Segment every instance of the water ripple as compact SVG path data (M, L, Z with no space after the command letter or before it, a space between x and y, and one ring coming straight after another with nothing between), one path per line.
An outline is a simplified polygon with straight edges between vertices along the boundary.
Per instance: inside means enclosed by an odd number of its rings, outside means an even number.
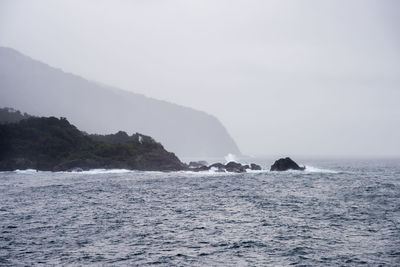
M259 172L230 175L220 174L137 172L123 170L99 171L80 173L56 173L25 171L0 173L0 266L37 265L210 265L235 266L239 265L278 266L298 265L309 266L356 266L364 264L371 266L398 266L400 258L400 167L398 163L373 166L360 164L347 166L338 171L322 172L330 166L305 173L297 172L276 173L272 172Z

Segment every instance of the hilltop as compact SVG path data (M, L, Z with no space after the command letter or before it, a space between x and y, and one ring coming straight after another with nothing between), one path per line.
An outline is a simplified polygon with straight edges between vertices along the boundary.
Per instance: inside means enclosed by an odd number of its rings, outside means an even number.
M79 130L65 118L45 117L31 117L15 123L0 124L0 171L6 171L18 169L33 169L49 171L65 171L79 168L84 170L98 168L110 169L115 168L156 171L175 171L185 169L185 165L172 153L165 150L163 146L151 137L137 133L130 136L126 133L121 131L115 134L107 135L89 135Z

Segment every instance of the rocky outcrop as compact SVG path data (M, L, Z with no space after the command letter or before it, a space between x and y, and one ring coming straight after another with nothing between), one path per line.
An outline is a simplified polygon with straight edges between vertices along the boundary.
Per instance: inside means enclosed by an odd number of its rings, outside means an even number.
M215 163L209 166L211 168L215 168L220 169L225 168L225 165L221 163Z
M285 157L287 158L282 158L278 160L272 165L270 170L273 171L278 171L297 170L305 170L305 166L301 167L289 157Z
M106 168L99 160L88 158L84 158L86 159L79 159L68 161L63 162L53 167L52 171L81 171L93 169Z
M256 164L252 163L250 166L250 169L253 170L262 170L261 166L260 166Z
M215 163L208 166L203 166L195 168L189 168L190 171L194 171L197 172L202 171L213 170L217 172L226 172L243 173L247 171L248 170L261 170L261 167L258 165L253 163L249 165L243 165L239 163L231 161L224 165L225 164L219 163Z
M31 160L24 157L14 157L12 158L11 158L0 160L0 170L3 171L19 170L28 169L36 169L36 163Z
M227 163L225 166L226 171L229 172L234 172L239 173L246 172L246 170L242 164L236 162L230 161L232 162Z
M214 170L218 172L223 172L227 171L225 169L225 165L221 163L215 163L211 165L210 164L209 168Z
M191 161L188 166L190 168L197 168L205 166L206 166L209 164L205 161Z

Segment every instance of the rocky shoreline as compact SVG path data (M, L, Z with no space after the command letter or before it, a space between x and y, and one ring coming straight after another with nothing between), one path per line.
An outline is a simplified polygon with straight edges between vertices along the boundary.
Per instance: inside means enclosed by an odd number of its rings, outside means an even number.
M201 161L197 162L190 162L188 166L188 170L196 172L203 171L213 170L217 172L229 172L242 173L247 171L248 170L262 170L261 166L258 165L254 163L252 163L249 165L243 165L240 163L236 163L238 162L231 161L226 164L218 163L216 163L209 165L204 161Z
M199 161L195 162L191 161L187 166L189 171L197 172L204 171L212 170L216 172L226 172L243 173L249 170L256 171L262 170L262 167L259 165L254 163L248 164L243 165L243 164L237 162L231 161L225 164L219 163L215 163L210 165L205 161ZM270 171L282 171L295 170L302 171L306 169L306 166L301 167L289 157L279 159L270 167Z
M195 172L206 171L244 173L250 170L254 171L263 170L261 166L254 163L243 165L237 162L231 161L225 164L219 163L209 164L204 161L191 162L187 164L181 162L175 154L165 150L163 146L151 137L137 133L130 135L122 131L115 134L105 135L90 135L79 130L73 125L68 122L66 118L44 117L28 117L17 122L0 124L0 171L8 171L30 169L45 171L84 171L92 169L122 169L148 171L191 171ZM283 158L276 161L271 167L270 171L305 170L289 158Z

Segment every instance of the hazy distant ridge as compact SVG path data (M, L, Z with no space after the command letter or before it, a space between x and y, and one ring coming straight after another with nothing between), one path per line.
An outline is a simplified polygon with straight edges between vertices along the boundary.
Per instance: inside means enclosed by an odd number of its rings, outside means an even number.
M180 156L219 157L229 153L240 154L238 147L221 123L215 117L200 111L147 97L137 94L102 85L52 67L23 55L13 49L0 47L0 105L4 107L12 107L34 115L47 116L51 115L66 117L79 128L90 133L100 133L105 134L123 130L129 133L140 132L152 136L169 150Z

